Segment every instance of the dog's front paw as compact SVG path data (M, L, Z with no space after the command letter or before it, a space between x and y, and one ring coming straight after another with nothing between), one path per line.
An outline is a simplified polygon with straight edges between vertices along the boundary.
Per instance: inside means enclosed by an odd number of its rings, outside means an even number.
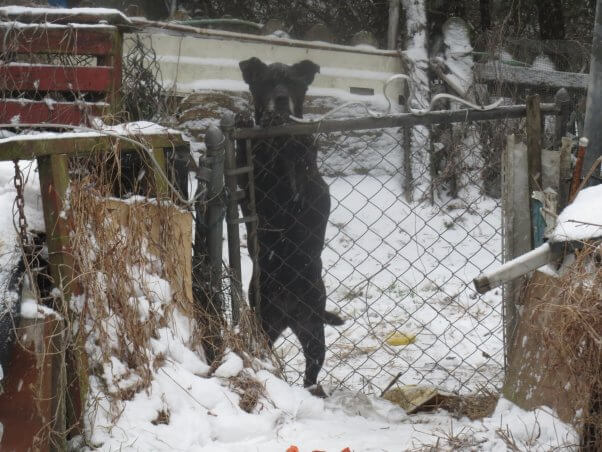
M240 112L236 113L235 118L235 127L238 128L253 128L254 126L254 120L250 112L246 111L242 111L244 112Z

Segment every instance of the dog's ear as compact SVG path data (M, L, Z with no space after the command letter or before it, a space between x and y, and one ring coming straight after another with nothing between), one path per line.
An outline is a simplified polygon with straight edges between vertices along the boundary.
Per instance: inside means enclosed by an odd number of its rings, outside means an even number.
M320 72L320 67L316 64L309 60L304 60L297 63L292 66L293 72L298 76L308 85L309 85L313 82L315 74Z
M259 79L263 73L267 68L266 64L256 57L252 57L252 58L239 62L239 66L241 70L243 76L243 80L250 85Z

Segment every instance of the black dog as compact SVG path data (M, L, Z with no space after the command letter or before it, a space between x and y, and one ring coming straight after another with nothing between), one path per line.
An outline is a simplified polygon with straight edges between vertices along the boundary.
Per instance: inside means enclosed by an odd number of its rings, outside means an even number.
M317 166L317 152L311 136L284 136L252 143L256 204L258 221L259 304L259 320L271 347L286 328L290 327L301 343L306 361L304 387L314 386L325 357L324 324L343 325L343 320L335 314L325 310L326 298L325 287L321 276L322 268L321 255L324 245L326 227L330 210L329 188L320 175ZM307 90L320 67L307 59L291 66L278 63L267 65L254 57L239 63L245 83L249 85L255 108L255 123L261 126L280 125L288 121L291 114L301 119L303 113L303 102ZM239 162L244 154L244 143L237 143ZM254 301L254 288L250 286L249 298ZM247 182L242 180L241 184L245 189Z

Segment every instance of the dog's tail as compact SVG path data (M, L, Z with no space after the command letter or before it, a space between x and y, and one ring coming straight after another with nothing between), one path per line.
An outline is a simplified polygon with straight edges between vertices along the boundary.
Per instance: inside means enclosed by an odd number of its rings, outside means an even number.
M344 324L346 322L340 316L332 312L328 311L324 311L323 319L325 324L336 326L340 326Z

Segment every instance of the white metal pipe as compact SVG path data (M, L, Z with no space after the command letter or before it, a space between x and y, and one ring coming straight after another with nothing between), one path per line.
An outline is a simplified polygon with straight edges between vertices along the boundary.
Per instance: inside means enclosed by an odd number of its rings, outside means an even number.
M492 271L483 273L473 281L477 292L484 293L492 289L526 274L550 262L553 254L549 244L545 243L537 248L514 259L505 263L499 269Z

